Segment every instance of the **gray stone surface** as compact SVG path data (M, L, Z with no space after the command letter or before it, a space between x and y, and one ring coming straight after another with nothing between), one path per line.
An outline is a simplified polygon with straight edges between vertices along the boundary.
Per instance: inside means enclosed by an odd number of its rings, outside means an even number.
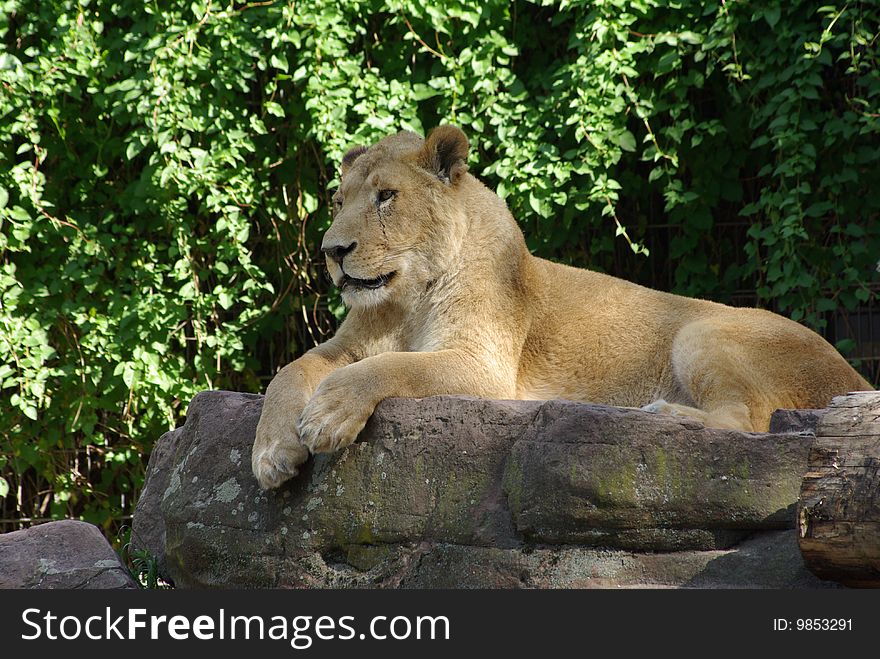
M275 491L261 492L250 470L250 452L263 397L229 392L202 392L191 402L185 426L163 437L153 452L146 486L135 513L133 543L159 557L163 575L180 587L817 587L823 584L805 571L795 542L793 510L812 438L808 433L758 434L706 429L692 421L634 410L561 401L494 401L453 397L384 400L355 444L338 453L314 457L297 478Z
M815 435L818 425L822 417L827 410L823 409L781 409L775 411L771 417L769 432L774 433L802 433Z
M144 484L137 507L137 514L134 518L132 526L132 546L149 549L158 560L157 566L160 574L166 574L168 570L164 552L165 540L165 522L159 504L169 485L170 475L178 440L184 429L178 428L161 436L154 446L150 456L147 471L149 475Z
M130 574L97 527L81 521L66 520L42 524L26 529L0 535L0 588L35 589L117 589L138 588Z
M761 532L726 550L663 552L637 552L569 546L538 549L528 551L441 545L436 545L419 557L419 569L406 576L399 585L407 587L444 588L788 588L836 587L832 582L821 582L804 568L794 534L789 531Z
M513 445L505 471L504 483L516 528L536 542L601 544L626 548L666 550L692 548L712 549L729 544L736 536L735 531L792 528L801 480L813 439L812 435L747 433L705 428L700 422L612 407L573 404L563 400L543 403L534 421Z

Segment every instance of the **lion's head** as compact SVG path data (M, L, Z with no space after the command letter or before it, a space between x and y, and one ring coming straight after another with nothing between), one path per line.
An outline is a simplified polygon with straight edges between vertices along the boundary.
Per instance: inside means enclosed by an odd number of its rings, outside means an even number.
M331 277L342 293L343 301L349 306L375 306L422 291L445 270L457 250L464 233L464 213L456 200L467 171L468 139L458 128L446 125L437 128L425 139L406 131L387 137L370 147L355 147L344 156L341 166L341 183L333 198L333 220L323 239L322 247Z

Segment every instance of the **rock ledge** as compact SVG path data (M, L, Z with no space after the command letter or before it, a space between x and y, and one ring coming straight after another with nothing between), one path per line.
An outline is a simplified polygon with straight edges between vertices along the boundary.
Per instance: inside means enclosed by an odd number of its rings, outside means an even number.
M250 453L263 396L216 391L200 393L191 403L185 425L163 436L155 446L133 524L133 544L158 556L162 573L178 587L817 587L827 586L804 569L794 530L795 508L818 413L783 410L774 421L775 432L764 434L708 429L693 421L628 409L561 401L497 401L445 396L422 399L388 399L379 406L357 443L337 454L316 456L297 478L274 492L261 492L250 470Z

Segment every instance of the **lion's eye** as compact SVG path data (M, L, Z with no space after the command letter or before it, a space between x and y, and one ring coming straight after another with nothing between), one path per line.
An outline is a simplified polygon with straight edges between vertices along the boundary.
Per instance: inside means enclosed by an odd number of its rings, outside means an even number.
M337 210L341 208L343 204L343 201L342 197L335 197L333 200L333 204L335 209Z
M384 189L386 190L380 190L377 194L377 199L379 203L385 202L393 198L397 194L397 190Z

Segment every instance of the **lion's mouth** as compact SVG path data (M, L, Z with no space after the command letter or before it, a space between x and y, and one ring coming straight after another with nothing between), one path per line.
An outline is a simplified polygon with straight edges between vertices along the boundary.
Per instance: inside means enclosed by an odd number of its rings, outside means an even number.
M372 290L381 288L387 285L396 275L396 271L390 273L381 275L374 279L356 279L344 273L340 286L341 289L347 289L364 290L362 289Z

